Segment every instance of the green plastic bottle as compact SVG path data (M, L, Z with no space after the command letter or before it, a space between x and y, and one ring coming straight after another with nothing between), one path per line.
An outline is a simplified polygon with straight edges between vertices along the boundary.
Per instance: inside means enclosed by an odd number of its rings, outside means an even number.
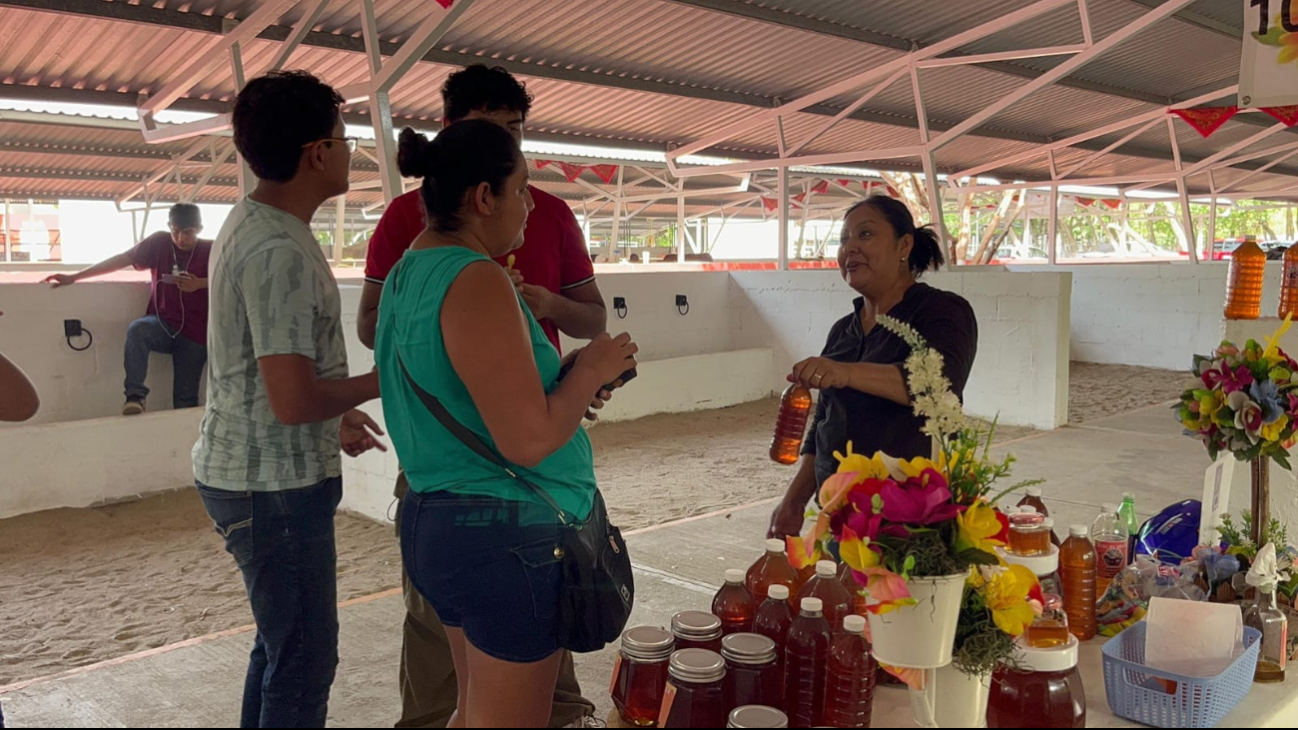
M1120 519L1126 527L1128 532L1128 564L1134 563L1137 544L1139 540L1139 533L1141 525L1135 509L1135 497L1133 493L1128 492L1123 494L1123 498L1118 513Z

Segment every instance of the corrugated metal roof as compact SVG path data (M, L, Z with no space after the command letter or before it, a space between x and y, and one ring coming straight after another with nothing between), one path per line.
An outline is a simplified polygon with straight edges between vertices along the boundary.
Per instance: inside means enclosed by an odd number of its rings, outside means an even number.
M926 45L1028 5L1032 0L861 2L857 0L730 0L729 12L705 9L686 0L533 0L478 0L434 49L441 61L503 60L533 73L527 80L537 99L528 132L572 139L656 149L697 139L776 100L793 98L899 56L910 42ZM937 154L941 169L963 169L1031 145L1021 141L1059 138L1158 107L1150 101L1231 80L1238 57L1238 44L1192 19L1169 19L1080 70L1070 78L1086 87L1051 86L989 120L980 134L956 141ZM74 14L47 13L0 6L0 84L133 94L158 90L191 57L219 40L216 34ZM1063 59L1027 59L1002 65L924 70L920 75L929 117L937 131L958 123ZM862 109L872 121L847 120L806 148L813 153L910 145L918 140L909 82L904 79ZM129 144L130 131L4 127L7 154L16 154L20 144L115 153L136 148L143 156L159 149ZM1073 42L1080 38L1076 7L1069 5L961 50L983 52ZM440 117L439 87L454 65L421 62L392 92L394 114L430 125ZM169 17L246 17L260 4L254 0L98 0L87 7L124 3L138 16L167 12ZM360 81L368 75L364 54L319 46L322 36L294 54L290 65L309 68L337 86ZM1168 167L1170 152L1159 127L1097 163L1088 170L1146 173ZM389 42L403 40L427 15L426 0L375 0L380 37ZM1231 122L1206 142L1178 123L1178 137L1187 158L1202 158L1263 128L1244 119ZM1088 0L1097 37L1102 38L1148 10L1147 0ZM353 0L331 0L315 28L356 48L360 5ZM769 156L776 149L774 128L740 134L717 150ZM222 65L194 86L190 98L226 101L234 94L230 71ZM248 74L259 73L279 49L278 41L256 40L242 45ZM1204 20L1238 18L1238 0L1201 0L1188 9ZM785 131L795 140L819 126L824 115L800 114L790 117ZM1005 173L1040 174L1043 164L1035 159ZM909 167L915 160L871 161L864 151L860 163ZM278 23L294 23L310 4L301 2ZM1254 147L1296 139L1286 132ZM824 105L829 109L851 103L846 96ZM136 161L127 157L120 169L137 170ZM648 85L655 91L615 87Z

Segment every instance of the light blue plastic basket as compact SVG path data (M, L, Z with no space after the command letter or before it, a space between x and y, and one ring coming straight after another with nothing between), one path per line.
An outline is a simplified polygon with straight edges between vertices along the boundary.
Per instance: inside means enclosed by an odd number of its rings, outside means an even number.
M1217 726L1245 697L1252 686L1259 649L1260 631L1244 627L1244 652L1220 675L1208 678L1185 676L1153 669L1144 665L1146 625L1142 620L1128 628L1102 646L1104 680L1108 703L1115 715L1146 725L1165 728L1208 728ZM1169 694L1158 679L1176 683L1176 692Z

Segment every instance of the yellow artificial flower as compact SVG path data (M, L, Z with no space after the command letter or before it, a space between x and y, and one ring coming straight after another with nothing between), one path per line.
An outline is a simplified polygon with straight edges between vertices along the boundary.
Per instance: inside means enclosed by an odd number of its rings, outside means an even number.
M996 547L1005 545L1004 541L997 537L1002 534L1004 527L994 508L983 500L979 500L956 518L958 527L956 546L958 550L973 548L994 555Z
M1010 565L1008 569L998 570L988 579L983 590L986 603L993 614L993 619L998 628L1012 636L1021 636L1037 615L1028 601L1028 596L1033 587L1038 585L1037 577L1027 568L1017 565Z
M844 528L843 538L839 543L840 557L849 567L858 572L863 572L870 568L878 567L881 559L878 553L868 547L868 541L859 537L851 528Z
M869 478L888 479L890 475L881 452L877 452L873 457L867 457L853 452L853 445L850 440L847 444L846 454L835 451L833 455L839 463L838 473L857 473L857 484Z
M933 470L945 474L944 470L940 468L939 464L927 458L921 457L917 457L910 460L896 460L896 466L901 475L900 480L918 477L928 470Z
M1278 441L1289 424L1289 416L1282 414L1277 420L1269 424L1264 424L1261 428L1259 434L1262 439L1269 442Z
M1271 336L1267 338L1265 350L1262 353L1262 358L1266 359L1272 367L1287 362L1284 358L1279 355L1281 338L1292 326L1292 314L1288 314L1281 325Z
M1224 400L1219 396L1218 391L1200 391L1204 394L1198 399L1200 409L1199 412L1203 419L1210 419L1224 406Z

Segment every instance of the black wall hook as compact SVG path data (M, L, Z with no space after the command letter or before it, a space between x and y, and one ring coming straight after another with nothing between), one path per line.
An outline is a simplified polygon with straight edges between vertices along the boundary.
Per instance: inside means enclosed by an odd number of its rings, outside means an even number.
M625 319L629 311L627 305L625 297L613 297L613 307L615 312L619 319Z

